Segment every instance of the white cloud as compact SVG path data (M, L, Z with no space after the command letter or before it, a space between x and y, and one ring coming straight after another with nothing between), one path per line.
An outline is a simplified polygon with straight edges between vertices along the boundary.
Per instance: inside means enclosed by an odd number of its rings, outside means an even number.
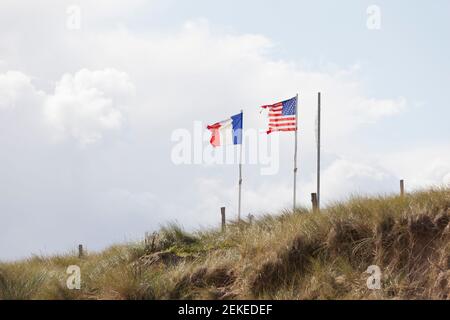
M17 71L7 71L7 72L0 74L0 109L6 109L15 108L22 104L27 102L28 99L33 99L42 94L35 89L31 82L31 78L25 74L21 72Z
M219 208L223 206L226 207L226 214L227 220L237 220L238 206L238 183L230 184L223 179L217 178L197 178L192 186L192 193L196 195L196 205L188 209L191 218L185 217L181 217L184 223L192 227L216 225L220 218ZM291 208L292 194L292 190L289 185L278 182L272 184L265 182L257 186L251 181L244 181L242 192L242 208L241 217L245 219L250 214L257 215L269 213L276 213L285 208Z
M343 158L339 158L326 167L323 173L322 184L322 190L326 200L335 200L344 199L352 195L359 195L382 194L393 190L398 187L398 182L395 176L391 174L388 170L373 163L362 163Z
M325 204L355 195L375 195L398 191L398 179L385 168L378 165L360 162L339 157L323 169L322 175L321 202ZM242 216L246 217L248 213L256 214L269 213L276 213L283 209L291 209L293 193L291 177L287 180L274 179L263 177L261 183L257 184L253 181L244 181L243 188ZM195 193L201 195L198 205L194 211L206 214L204 219L209 220L209 213L218 211L219 206L227 206L231 219L236 218L238 188L236 183L231 185L222 179L197 179L195 186ZM311 207L310 194L316 191L316 180L312 179L298 179L297 199L299 204L307 207Z
M70 136L76 139L83 145L93 143L101 139L106 132L118 130L124 126L129 108L125 104L127 99L134 95L134 87L127 74L111 69L107 69L99 71L90 71L84 68L73 75L65 74L56 86L54 94L48 96L45 103L44 111L47 121L63 136Z
M449 179L450 175L450 144L437 145L417 146L378 156L378 160L384 167L388 167L400 177L406 180L406 184L409 189L417 189L448 184L450 183Z
M450 169L449 172L445 175L443 179L443 183L448 186L450 186Z

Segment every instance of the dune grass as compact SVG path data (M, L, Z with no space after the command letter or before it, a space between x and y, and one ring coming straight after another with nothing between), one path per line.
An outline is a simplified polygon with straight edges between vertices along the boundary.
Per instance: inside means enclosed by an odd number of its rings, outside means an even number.
M229 223L225 234L218 230L205 230L189 234L176 224L170 224L141 242L114 246L102 252L89 254L81 260L73 254L50 257L34 257L20 262L0 264L0 299L255 299L450 299L449 285L450 277L450 190L446 188L436 189L414 193L404 196L355 197L345 202L331 204L317 215L306 209L261 217L252 222ZM380 290L369 290L366 284L369 274L365 273L370 264L379 266L382 272L382 286ZM81 269L81 290L68 290L66 284L68 265L78 265Z

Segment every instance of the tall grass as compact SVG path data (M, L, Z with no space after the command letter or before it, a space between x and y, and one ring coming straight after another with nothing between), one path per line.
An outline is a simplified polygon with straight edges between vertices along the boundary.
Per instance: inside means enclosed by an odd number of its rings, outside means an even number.
M188 233L176 224L170 224L141 242L114 246L100 253L88 255L81 260L73 254L51 257L36 257L23 261L0 265L0 299L240 299L247 298L282 299L449 299L450 267L450 190L443 188L409 194L405 196L354 197L345 202L333 203L317 214L303 208L295 212L285 211L278 215L267 215L250 222L230 223L224 233L214 229ZM80 265L82 273L82 290L70 290L65 286L67 265ZM370 265L378 265L383 272L382 289L374 291L367 288L366 281L368 276L365 272Z
M32 299L36 295L46 276L46 271L43 269L29 269L25 266L27 265L13 264L12 265L2 266L0 269L0 299L5 300L23 300Z

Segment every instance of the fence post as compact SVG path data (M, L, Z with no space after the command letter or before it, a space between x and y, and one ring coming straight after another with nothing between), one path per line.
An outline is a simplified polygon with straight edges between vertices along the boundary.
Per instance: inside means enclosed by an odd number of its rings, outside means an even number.
M225 207L221 207L221 224L222 232L225 232L226 228L226 217L225 212L226 208Z
M79 244L78 249L78 256L80 259L83 258L84 255L83 246L82 244Z
M252 225L254 217L254 215L250 214L248 216L249 224Z
M318 207L317 194L315 193L311 193L311 199L313 211L313 213L317 213L318 211Z
M404 180L402 180L404 179L400 180L400 193L401 197L404 197L405 193L404 190L405 192L404 187Z

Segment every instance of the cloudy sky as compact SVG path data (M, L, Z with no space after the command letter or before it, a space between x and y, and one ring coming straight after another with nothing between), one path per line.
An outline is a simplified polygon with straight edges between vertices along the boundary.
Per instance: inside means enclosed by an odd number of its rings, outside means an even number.
M300 94L299 171L299 202L307 206L315 185L315 115L317 92L321 90L323 98L323 162L322 199L325 204L355 194L375 194L397 192L399 179L404 178L409 190L450 183L450 89L450 47L447 40L450 27L450 2L443 0L430 2L390 1L279 1L138 0L122 1L33 1L1 0L0 10L0 261L71 250L80 242L92 250L99 250L113 243L134 240L170 221L177 221L190 230L219 224L220 206L226 206L231 217L235 214L237 197L237 165L176 164L173 160L174 132L181 130L194 134L196 124L207 125L244 110L246 129L265 130L265 120L257 107ZM279 169L274 175L261 175L261 163L244 165L243 214L273 212L291 206L293 135L288 133L271 139L279 142Z

